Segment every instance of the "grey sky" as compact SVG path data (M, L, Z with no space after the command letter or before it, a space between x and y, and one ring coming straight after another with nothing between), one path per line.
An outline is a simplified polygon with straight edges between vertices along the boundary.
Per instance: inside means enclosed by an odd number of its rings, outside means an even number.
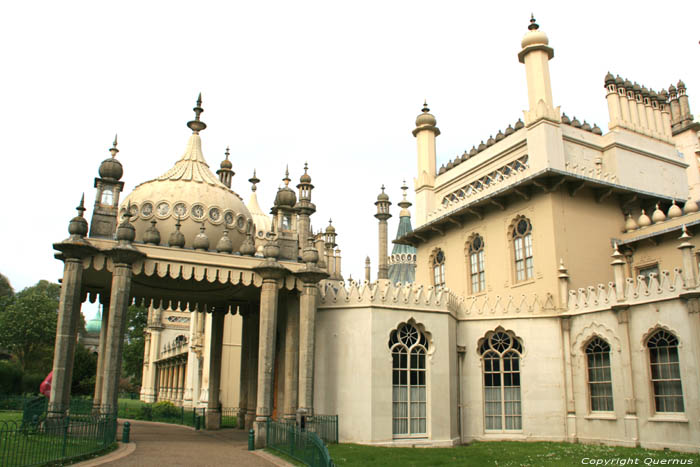
M401 180L406 178L411 188L416 169L414 122L425 97L442 133L438 140L438 166L521 118L527 103L524 68L516 58L532 10L556 54L550 63L555 104L568 114L607 129L607 109L602 81L607 70L657 90L684 79L693 110L700 113L699 32L700 2L674 2L671 11L658 2L482 2L476 7L467 2L324 2L6 2L0 23L2 67L0 127L4 137L0 191L6 209L0 227L0 268L17 291L42 279L58 280L63 264L53 258L52 243L67 237L67 224L81 195L85 191L88 221L94 199L93 179L117 132L127 191L167 170L181 156L190 131L186 128L198 92L202 91L207 128L202 134L204 155L215 172L228 144L235 173L233 187L247 202L250 192L248 180L255 166L261 181L258 192L263 210L268 210L288 163L295 186L307 160L315 188L313 199L319 209L311 220L316 231L332 217L338 230L345 277L362 278L365 256L370 255L375 278L377 262L375 199L383 182L394 204L389 236L396 232Z

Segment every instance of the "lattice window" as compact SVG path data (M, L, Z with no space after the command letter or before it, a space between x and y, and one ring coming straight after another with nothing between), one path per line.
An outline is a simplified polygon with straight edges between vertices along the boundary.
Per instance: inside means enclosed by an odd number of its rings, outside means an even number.
M428 341L425 335L414 325L404 323L391 333L388 345L392 354L392 382L393 386L392 401L392 432L395 438L426 435L427 431L426 390L426 357L428 346Z
M532 279L534 275L533 260L532 231L532 225L529 219L522 217L517 220L512 228L511 235L513 243L513 249L515 265L515 274L517 282Z
M522 430L521 388L520 373L520 358L522 354L522 346L518 338L508 332L499 329L489 333L482 340L479 350L483 360L484 386L484 405L485 429L491 431Z
M469 262L471 290L472 294L484 291L485 289L485 278L484 255L484 240L479 234L474 235L469 243Z
M655 403L655 412L684 412L684 406L678 350L678 339L671 333L660 329L647 340L651 373L651 380Z
M445 256L442 250L438 249L432 256L433 280L433 285L437 288L441 288L445 286Z
M610 346L606 341L598 337L596 337L590 341L585 350L587 361L588 381L591 411L614 411L613 401L611 369L610 358Z

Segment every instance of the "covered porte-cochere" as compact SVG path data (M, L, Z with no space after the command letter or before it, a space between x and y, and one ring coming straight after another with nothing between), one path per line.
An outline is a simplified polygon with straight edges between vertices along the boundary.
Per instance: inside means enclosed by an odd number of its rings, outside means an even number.
M141 243L134 243L135 231L127 214L116 230L116 240L101 238L86 238L88 227L83 215L83 201L69 226L70 237L54 245L56 257L64 262L49 409L50 416L62 416L69 410L71 378L81 304L86 300L100 300L103 310L93 410L97 413L108 414L116 412L124 336L128 305L138 304L158 310L175 309L191 311L197 323L203 323L206 313L212 330L206 334L209 354L204 360L206 378L202 379L202 393L206 395L206 427L213 430L220 427L221 358L225 313L240 314L243 322L239 388L239 427L256 428L256 445L265 446L265 422L274 415L278 418L313 417L314 340L318 284L329 275L317 266L319 256L311 241L302 251L301 262L280 260L280 246L274 234L263 248L264 257ZM167 376L169 390L184 391L187 362L174 360L161 371L150 371L143 383L154 395Z

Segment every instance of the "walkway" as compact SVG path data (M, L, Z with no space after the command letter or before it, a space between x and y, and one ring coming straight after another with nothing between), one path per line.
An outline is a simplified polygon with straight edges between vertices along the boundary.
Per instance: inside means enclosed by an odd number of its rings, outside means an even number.
M247 451L247 434L244 430L228 429L216 431L195 431L190 428L177 425L139 421L130 421L131 425L130 439L137 444L134 453L122 458L102 465L107 466L131 467L176 466L213 466L234 465L244 467L271 467L277 465L290 465L274 457L272 462L265 459L271 455L264 453L266 457ZM122 420L119 422L119 436L122 431Z

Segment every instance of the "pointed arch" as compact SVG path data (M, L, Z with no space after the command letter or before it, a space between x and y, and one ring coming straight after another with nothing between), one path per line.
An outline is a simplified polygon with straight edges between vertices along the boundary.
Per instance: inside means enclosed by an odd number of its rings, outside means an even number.
M486 288L485 283L485 242L483 237L479 232L475 232L470 235L465 244L465 254L467 265L467 271L469 279L469 292L473 294L484 292Z
M438 247L434 248L429 257L429 266L433 274L433 285L436 289L440 288L444 288L446 283L445 278L445 261L446 263L445 255L442 249Z
M508 237L511 247L511 252L513 267L513 274L514 282L523 282L534 278L534 259L532 233L533 228L531 220L523 215L517 215L508 227Z

